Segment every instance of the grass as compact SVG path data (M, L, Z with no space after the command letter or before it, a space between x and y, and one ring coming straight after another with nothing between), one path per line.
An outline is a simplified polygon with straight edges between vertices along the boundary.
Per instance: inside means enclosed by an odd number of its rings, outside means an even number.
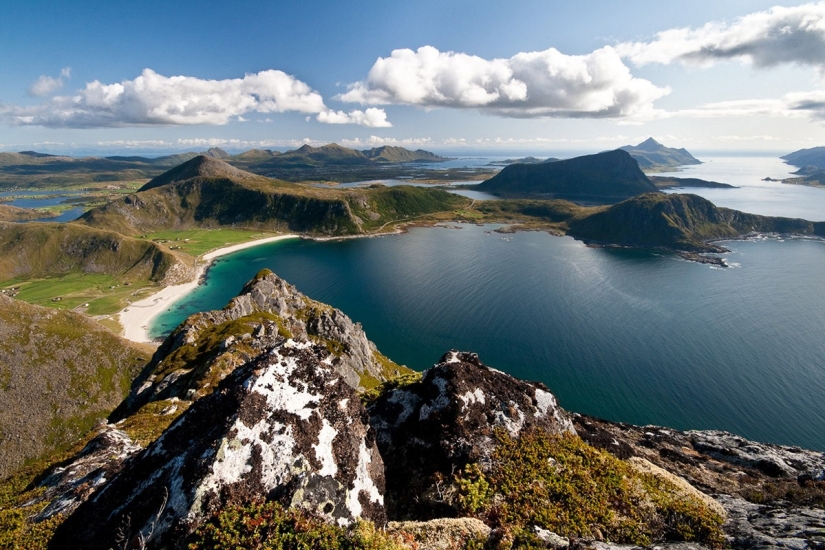
M245 242L255 239L260 239L278 235L277 233L223 228L224 229L197 229L174 231L161 231L141 235L140 238L153 241L175 250L195 256L199 256L209 251L227 246Z
M0 288L7 289L19 287L19 292L15 297L28 303L60 309L73 309L78 308L90 315L104 315L116 313L128 305L128 300L135 300L142 290L156 287L149 282L139 281L124 285L124 281L111 275L74 272L59 276L31 279L21 277L1 283ZM82 307L88 303L88 307Z

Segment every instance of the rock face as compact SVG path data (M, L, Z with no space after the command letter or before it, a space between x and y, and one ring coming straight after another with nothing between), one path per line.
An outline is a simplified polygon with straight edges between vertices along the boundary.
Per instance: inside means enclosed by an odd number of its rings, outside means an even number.
M134 382L131 393L109 418L114 421L120 420L151 401L173 397L192 399L208 394L213 390L215 381L223 378L237 366L254 358L263 350L280 344L288 338L313 341L326 347L329 358L328 363L354 389L370 382L377 383L397 374L410 371L393 363L382 356L357 323L338 310L310 299L272 272L264 270L245 286L239 295L222 310L196 314L190 317L170 335L157 351L152 360Z
M49 548L110 548L125 544L131 547L184 547L186 537L204 520L223 505L264 498L307 510L341 526L363 517L383 526L387 522L383 504L384 481L383 464L358 395L326 362L325 347L290 340L235 371L223 381L214 393L196 402L151 445L127 462L119 473L60 526Z
M420 382L388 392L369 408L371 425L376 429L379 448L386 464L388 513L395 519L426 519L456 515L449 496L452 475L462 470L469 463L478 462L483 469L489 466L495 443L495 430L501 429L516 437L524 429L541 428L553 433L575 432L571 422L544 384L521 381L481 364L476 354L452 351L443 356L439 363L425 373Z

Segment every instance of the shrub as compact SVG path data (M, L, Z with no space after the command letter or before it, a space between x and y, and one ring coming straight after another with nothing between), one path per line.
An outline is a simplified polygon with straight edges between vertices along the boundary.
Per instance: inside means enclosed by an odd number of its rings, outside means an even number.
M680 540L701 542L719 548L724 540L721 529L723 519L698 499L686 495L668 481L636 471L628 464L603 451L593 448L576 436L570 435L555 436L539 430L524 432L516 439L501 431L497 432L497 445L489 473L484 473L475 465L471 465L457 477L458 499L465 512L473 514L502 530L506 543L523 549L538 543L531 531L533 525L568 537L605 539L614 542L648 545L661 540Z

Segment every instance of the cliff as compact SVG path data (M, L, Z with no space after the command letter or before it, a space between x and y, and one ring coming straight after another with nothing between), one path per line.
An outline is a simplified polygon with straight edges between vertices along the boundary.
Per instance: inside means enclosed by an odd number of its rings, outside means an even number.
M423 374L411 373L378 357L361 330L330 307L311 301L272 273L262 272L224 310L192 316L162 344L118 411L57 460L27 469L0 485L0 545L60 548L203 548L260 546L264 548L621 548L620 543L668 548L814 548L822 544L825 509L825 453L754 443L724 432L681 432L653 426L637 427L571 414L560 408L549 387L513 378L484 364L476 354L451 350Z
M505 167L494 177L478 185L477 189L504 197L563 199L576 202L605 204L617 202L643 193L657 192L656 188L641 171L636 161L625 151L618 150L559 161L535 164L512 164Z

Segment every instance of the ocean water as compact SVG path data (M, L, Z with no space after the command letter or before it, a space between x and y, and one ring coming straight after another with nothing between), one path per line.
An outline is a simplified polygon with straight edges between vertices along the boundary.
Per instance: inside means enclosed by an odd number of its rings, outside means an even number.
M428 368L449 348L478 352L483 362L517 376L546 383L567 409L631 423L666 425L681 429L724 429L757 440L825 449L825 243L817 240L764 238L726 243L731 268L721 269L684 261L673 255L647 251L590 249L574 239L533 232L505 235L494 232L495 226L458 225L462 228L415 228L402 235L338 241L287 240L249 249L219 259L207 275L206 284L175 305L154 323L152 335L162 336L193 312L223 307L258 270L268 267L315 299L335 305L361 324L381 351L398 362L417 369ZM744 159L757 169L737 180L695 175L743 186L728 192L726 205L751 204L755 213L778 213L759 209L783 209L782 215L801 216L799 212L825 212L825 190L792 187L791 193L801 193L796 209L759 197L763 177L782 175L762 172L763 165Z

